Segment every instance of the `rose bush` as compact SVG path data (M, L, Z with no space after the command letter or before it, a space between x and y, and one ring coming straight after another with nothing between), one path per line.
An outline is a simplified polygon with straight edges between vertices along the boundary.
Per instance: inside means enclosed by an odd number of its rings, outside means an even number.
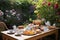
M52 23L50 24L56 23L56 27L57 26L60 26L59 23L60 25L60 22L57 20L60 20L59 16L60 18L60 5L59 7L60 3L59 5L59 0L58 1L54 0L39 0L36 5L37 5L36 10L37 11L38 11L37 15L38 13L40 15L40 19L43 18L47 19L46 20L46 21L50 21ZM39 6L39 7L38 8L38 6Z

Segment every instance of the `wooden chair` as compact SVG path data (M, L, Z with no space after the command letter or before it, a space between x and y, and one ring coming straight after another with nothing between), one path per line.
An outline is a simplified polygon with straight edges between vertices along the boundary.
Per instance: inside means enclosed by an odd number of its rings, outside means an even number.
M8 29L5 23L4 22L0 22L0 31L3 31Z
M8 29L5 23L4 22L0 22L0 39L2 39L2 36L1 31L7 30Z

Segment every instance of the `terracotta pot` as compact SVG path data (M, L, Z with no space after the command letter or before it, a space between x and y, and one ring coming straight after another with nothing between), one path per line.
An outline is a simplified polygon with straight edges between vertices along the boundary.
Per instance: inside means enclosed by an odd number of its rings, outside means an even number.
M17 29L24 29L24 26L22 25L17 27L19 28Z
M33 24L38 25L40 26L42 22L41 20L33 20Z

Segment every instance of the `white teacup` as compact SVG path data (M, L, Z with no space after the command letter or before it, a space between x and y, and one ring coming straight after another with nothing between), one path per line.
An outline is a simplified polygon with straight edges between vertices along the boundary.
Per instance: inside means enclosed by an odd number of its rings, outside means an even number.
M44 32L45 32L49 31L48 27L44 27Z
M9 33L14 33L13 29L11 29L10 28Z

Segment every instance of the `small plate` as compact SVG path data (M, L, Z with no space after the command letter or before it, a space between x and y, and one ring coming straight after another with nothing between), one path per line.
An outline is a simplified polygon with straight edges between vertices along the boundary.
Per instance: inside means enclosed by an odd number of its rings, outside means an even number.
M16 34L15 36L22 36L20 34Z
M9 34L15 34L13 33L6 33Z

